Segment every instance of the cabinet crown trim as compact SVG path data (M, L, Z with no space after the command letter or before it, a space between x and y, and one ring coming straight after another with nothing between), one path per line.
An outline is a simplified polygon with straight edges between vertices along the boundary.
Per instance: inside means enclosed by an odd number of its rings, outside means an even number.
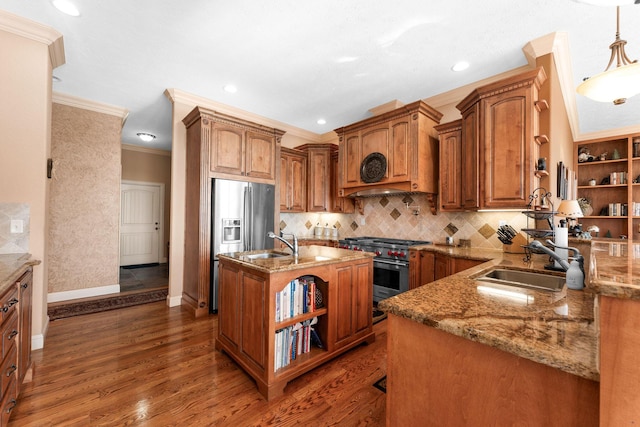
M214 122L232 125L240 127L244 129L270 136L276 136L279 143L280 138L284 135L285 131L235 117L226 114L211 110L197 106L182 120L187 128L191 126L195 121L202 119L208 119Z

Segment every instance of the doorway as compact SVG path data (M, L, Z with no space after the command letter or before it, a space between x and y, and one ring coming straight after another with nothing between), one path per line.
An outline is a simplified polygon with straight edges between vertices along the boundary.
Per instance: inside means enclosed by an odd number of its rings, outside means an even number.
M130 181L122 181L121 186L120 242L120 267L139 265L157 264L161 261L163 236L163 210L160 208L164 206L164 183L149 183Z

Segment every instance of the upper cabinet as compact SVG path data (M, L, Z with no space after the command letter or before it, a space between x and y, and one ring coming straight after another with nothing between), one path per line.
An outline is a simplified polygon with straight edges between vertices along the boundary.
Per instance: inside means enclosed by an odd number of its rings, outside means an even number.
M279 130L202 108L197 106L183 121L188 129L188 141L192 142L197 139L197 143L206 151L207 165L213 177L235 179L239 176L247 178L252 181L274 184L277 164L277 147L284 132ZM192 126L198 122L197 129Z
M433 127L438 124L443 115L420 100L399 108L336 130L340 141L340 158L342 174L340 195L345 196L389 191L420 192L437 194L438 166L437 135Z
M460 208L465 209L490 209L523 208L527 206L530 194L539 186L539 179L536 175L536 164L539 154L539 143L547 138L539 134L538 112L538 94L540 87L547 78L543 67L535 69L476 89L456 106L462 113L460 170L462 170ZM447 209L452 210L452 207L447 205ZM448 178L441 175L441 179Z
M306 207L307 157L306 153L293 149L282 147L280 157L281 161L280 174L280 208L281 212L293 213L294 212L306 212Z
M455 211L462 210L462 175L464 171L460 169L462 150L462 143L461 128L462 120L455 121L434 127L438 131L440 144L439 151L439 197L440 209L443 211Z

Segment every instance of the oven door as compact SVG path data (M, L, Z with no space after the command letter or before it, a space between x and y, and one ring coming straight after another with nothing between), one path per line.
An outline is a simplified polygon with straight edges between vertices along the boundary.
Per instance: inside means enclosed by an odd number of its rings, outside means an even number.
M409 270L408 263L386 260L374 260L373 265L373 298L376 302L404 292L408 290L409 280L408 274Z

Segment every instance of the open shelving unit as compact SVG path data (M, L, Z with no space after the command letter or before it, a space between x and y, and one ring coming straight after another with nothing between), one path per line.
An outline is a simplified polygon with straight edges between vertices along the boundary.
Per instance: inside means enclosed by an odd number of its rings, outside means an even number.
M580 219L583 230L587 230L592 225L599 227L599 234L591 237L610 237L618 239L625 238L636 240L640 239L640 215L634 215L633 208L634 204L640 204L640 184L634 181L640 180L640 157L633 157L633 138L640 138L640 134L630 134L614 137L575 142L575 149L578 198L585 198L591 201L592 212ZM582 149L587 149L592 157L587 161L579 161L578 154ZM613 173L617 174L617 182L613 180ZM595 185L588 184L590 180L595 180ZM618 154L617 159L613 157L614 150ZM600 160L602 154L604 159ZM625 180L620 179L624 176Z

